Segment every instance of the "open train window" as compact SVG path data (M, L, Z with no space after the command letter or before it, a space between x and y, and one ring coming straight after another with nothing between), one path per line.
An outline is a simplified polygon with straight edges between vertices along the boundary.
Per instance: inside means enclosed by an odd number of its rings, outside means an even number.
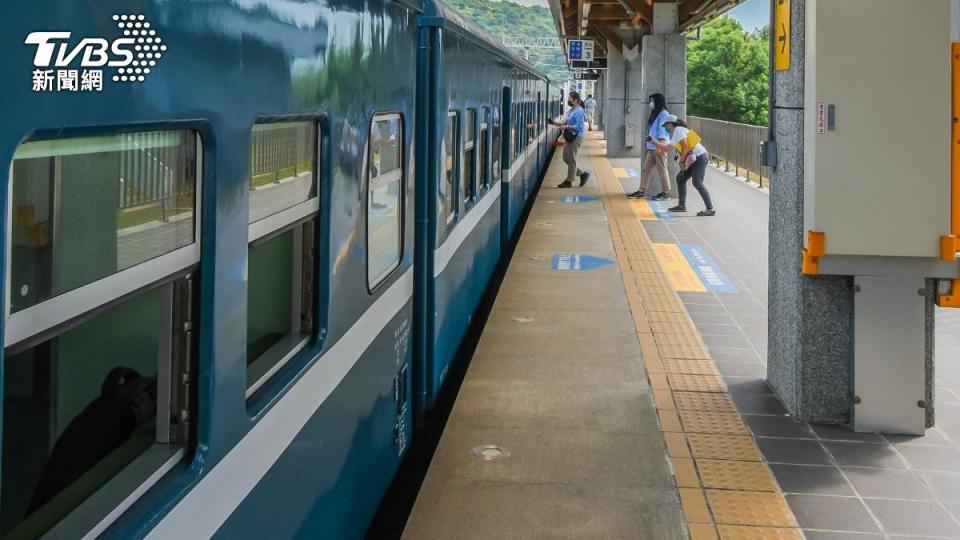
M318 144L318 125L315 119L280 119L260 119L251 130L250 159L247 291L246 395L249 399L277 372L308 344L314 330L314 295L316 288L316 232L319 207L317 168Z
M477 125L477 110L472 108L466 110L466 117L464 133L464 158L462 170L462 181L464 185L464 206L472 202L475 198L477 175L477 162L478 156L475 138L475 132Z
M478 181L484 190L490 187L489 165L490 159L489 148L489 108L484 106L481 110L481 120L478 142L478 154L480 163Z
M371 127L368 153L367 178L367 244L368 264L367 277L369 290L373 289L401 264L402 253L404 178L403 157L403 118L397 114L374 115Z
M199 260L199 199L200 141L195 131L175 130L23 142L14 154L9 191L6 300L7 323L4 334L2 477L0 500L0 537L13 538L97 536L165 473L185 458L192 436L195 333L193 326L197 309L196 277Z
M455 218L455 195L457 187L456 182L457 158L459 154L457 150L457 135L459 131L459 113L449 110L446 120L441 152L444 157L445 178L441 184L441 188L443 208L442 208L446 223L450 224Z
M492 140L491 144L492 156L491 162L492 172L492 184L500 181L502 172L501 167L501 155L502 151L501 130L501 125L500 108L498 107L493 109L492 114Z

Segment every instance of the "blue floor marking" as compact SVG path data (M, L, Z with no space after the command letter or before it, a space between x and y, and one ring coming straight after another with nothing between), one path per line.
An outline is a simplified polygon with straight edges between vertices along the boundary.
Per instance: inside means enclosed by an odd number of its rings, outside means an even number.
M562 197L562 202L567 203L575 203L590 202L594 201L599 200L599 196L585 195L569 195Z
M593 256L584 254L561 253L563 254L554 254L552 258L552 269L555 271L566 271L568 272L589 270L613 264L613 260Z
M738 293L737 289L713 260L702 246L695 245L682 244L679 246L693 269L699 276L706 287L715 293L734 294Z
M659 219L664 220L671 220L677 218L674 214L668 211L670 203L665 201L656 201L650 200L648 202L652 209Z

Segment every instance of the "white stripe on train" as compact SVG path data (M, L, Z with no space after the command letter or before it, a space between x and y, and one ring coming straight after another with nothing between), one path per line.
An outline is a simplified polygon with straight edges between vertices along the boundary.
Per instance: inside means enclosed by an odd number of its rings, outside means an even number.
M501 183L499 182L490 187L489 191L480 200L452 230L450 234L440 246L434 250L434 277L438 277L444 270L459 248L469 235L475 229L479 222L495 203L500 200L501 190Z
M328 352L308 370L231 451L171 510L146 537L156 539L209 538L221 527L274 464L317 410L338 386L361 356L395 315L409 302L413 294L413 268L408 268L363 314Z

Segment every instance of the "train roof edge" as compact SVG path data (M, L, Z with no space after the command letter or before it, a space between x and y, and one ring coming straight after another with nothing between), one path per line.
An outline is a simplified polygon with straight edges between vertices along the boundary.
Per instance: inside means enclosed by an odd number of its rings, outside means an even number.
M438 17L443 19L466 36L471 38L486 48L499 54L519 67L545 81L549 81L548 77L528 61L512 50L505 46L469 19L451 7L440 0L423 0L423 15Z

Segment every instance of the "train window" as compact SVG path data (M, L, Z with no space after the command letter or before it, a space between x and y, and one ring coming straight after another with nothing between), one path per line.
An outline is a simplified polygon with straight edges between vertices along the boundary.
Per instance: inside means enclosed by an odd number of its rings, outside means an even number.
M8 312L4 356L0 536L31 538L47 533L57 537L96 536L165 473L185 457L191 435L192 404L190 384L195 380L193 319L196 309L195 278L199 254L199 139L194 131L182 130L25 142L15 150L10 187Z
M319 210L317 167L318 145L318 126L315 120L268 119L260 119L251 129L250 158L247 289L246 396L251 397L307 344L313 333L313 300L316 287L315 241L316 217Z
M492 144L492 165L491 163L493 179L492 184L500 181L502 172L501 167L501 156L502 150L500 108L493 108Z
M484 189L489 188L490 184L489 169L490 156L489 151L489 108L485 107L481 109L481 122L478 143L479 147L478 154L480 163L478 180Z
M476 109L467 109L464 134L464 158L462 170L462 181L464 185L464 201L469 202L474 200L475 194L477 158L478 154L476 149L475 138L475 131L477 124L477 113Z
M315 120L290 121L265 119L257 122L252 128L250 146L249 223L256 223L271 217L268 222L258 225L252 232L257 237L264 231L274 229L278 223L294 220L318 210L318 184L316 180L317 124Z
M444 157L445 180L441 184L443 211L447 225L455 219L455 198L456 186L455 177L457 165L456 136L459 126L459 116L457 112L451 111L447 115L444 134L442 153Z
M533 138L535 129L534 120L534 110L533 103L528 102L526 106L527 118L526 125L527 127L525 143L527 146Z
M371 127L367 183L367 226L368 286L371 290L384 280L395 268L399 267L402 255L402 232L404 186L403 149L403 118L397 114L375 115Z

